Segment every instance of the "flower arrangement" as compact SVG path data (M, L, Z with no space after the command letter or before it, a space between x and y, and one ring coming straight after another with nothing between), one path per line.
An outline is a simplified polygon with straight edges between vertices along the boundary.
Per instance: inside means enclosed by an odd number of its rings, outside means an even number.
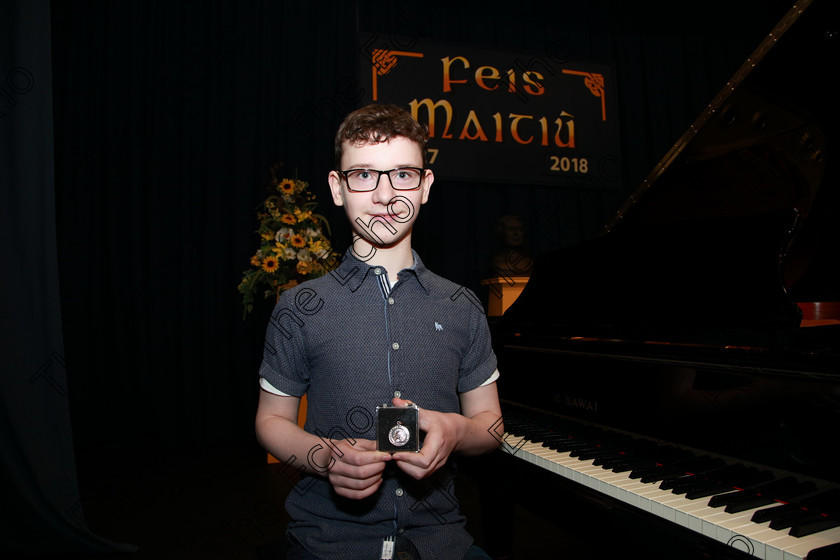
M315 212L317 205L314 194L309 192L307 182L294 178L281 178L279 174L282 164L277 164L271 168L270 194L258 205L257 214L260 224L257 231L260 241L260 246L250 260L251 268L245 271L238 287L243 299L243 318L253 311L255 296L261 292L264 298L276 298L283 291L295 286L305 280L320 277L338 263L339 255L333 251L328 237L329 225L327 219Z

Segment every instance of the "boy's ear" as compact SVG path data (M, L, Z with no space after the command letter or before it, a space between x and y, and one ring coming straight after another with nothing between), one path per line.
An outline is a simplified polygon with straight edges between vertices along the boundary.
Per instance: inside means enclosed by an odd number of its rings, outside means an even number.
M339 173L333 169L328 176L328 180L334 204L337 206L344 206L344 199L341 187L341 179Z
M425 172L422 188L421 186L423 192L421 200L421 204L425 204L429 197L430 189L434 181L434 175L431 169L427 169Z

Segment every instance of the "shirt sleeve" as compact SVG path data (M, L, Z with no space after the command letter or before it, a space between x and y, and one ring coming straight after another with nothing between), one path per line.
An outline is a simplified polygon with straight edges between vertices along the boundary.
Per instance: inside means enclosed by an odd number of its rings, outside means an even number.
M309 381L309 370L306 346L305 323L294 311L294 289L282 293L273 311L267 328L264 346L263 358L259 371L262 387L266 389L265 384L284 395L299 397L306 393Z
M466 354L462 360L457 392L465 392L495 381L494 375L498 377L497 360L492 348L490 332L486 317L483 310L470 303L466 303L469 309L470 325L470 338ZM473 298L477 301L475 295L471 294Z
M482 387L490 384L496 381L500 377L500 373L498 369L497 368L485 382L481 384Z
M259 384L260 388L272 394L279 396L291 396L281 391L275 387L263 377L259 377Z

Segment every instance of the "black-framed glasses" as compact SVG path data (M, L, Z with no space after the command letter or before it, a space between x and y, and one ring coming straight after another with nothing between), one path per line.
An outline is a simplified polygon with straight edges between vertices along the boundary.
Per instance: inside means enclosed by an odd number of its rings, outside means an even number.
M385 171L372 169L352 169L338 172L344 176L349 190L355 192L367 192L374 191L378 186L381 176L384 174L388 176L392 186L396 190L415 190L420 187L425 170L423 168L411 167L402 167Z

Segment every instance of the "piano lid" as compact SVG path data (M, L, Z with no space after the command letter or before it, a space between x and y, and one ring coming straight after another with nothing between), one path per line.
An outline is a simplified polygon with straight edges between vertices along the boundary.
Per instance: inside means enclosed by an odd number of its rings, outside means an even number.
M783 18L642 183L598 237L578 245L540 256L525 290L500 321L503 330L547 332L571 336L612 336L635 339L692 340L701 333L759 332L799 329L802 313L796 301L840 301L840 275L838 271L838 193L835 148L838 111L830 81L838 59L838 2L831 0L800 1Z

